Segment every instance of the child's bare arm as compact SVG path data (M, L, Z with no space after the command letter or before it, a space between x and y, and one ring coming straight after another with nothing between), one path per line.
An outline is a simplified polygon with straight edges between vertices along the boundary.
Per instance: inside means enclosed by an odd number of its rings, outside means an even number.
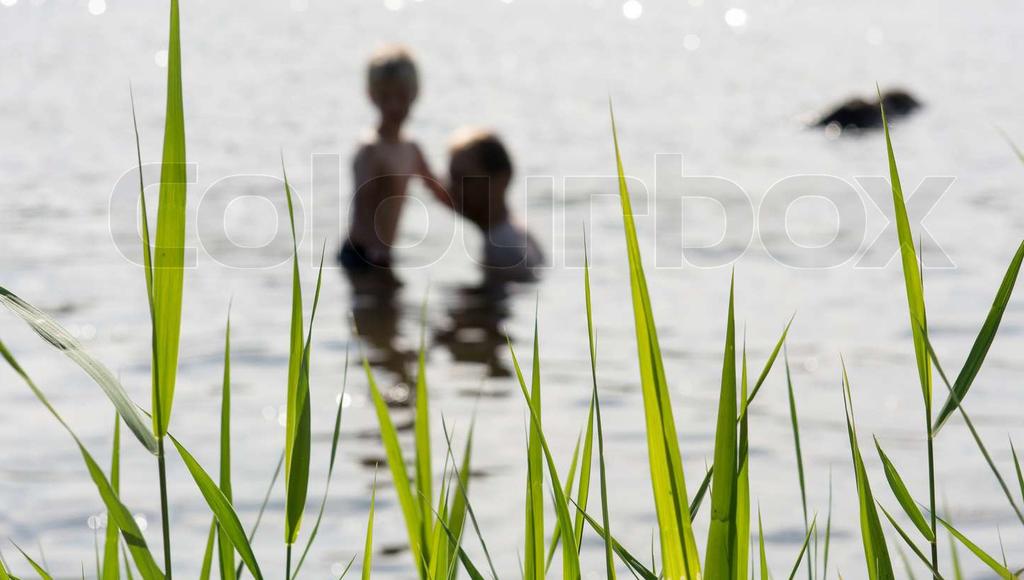
M453 202L451 197L445 187L435 176L430 168L428 163L420 148L416 145L417 163L417 173L427 187L438 201L449 208L453 208Z

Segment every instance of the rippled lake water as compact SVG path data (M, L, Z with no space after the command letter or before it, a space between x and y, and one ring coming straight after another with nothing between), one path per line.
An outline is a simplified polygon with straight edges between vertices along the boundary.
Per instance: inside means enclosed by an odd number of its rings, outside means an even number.
M184 2L182 7L188 154L198 169L190 194L189 240L197 260L186 276L181 367L172 429L208 466L215 464L224 317L233 298L235 494L243 521L252 522L283 442L290 276L279 180L281 150L303 203L302 276L311 289L318 250L339 244L349 188L348 160L358 135L373 119L362 85L365 57L383 41L408 43L419 59L424 86L410 126L438 171L443 168L447 135L462 124L493 125L506 138L517 162L514 205L547 250L552 266L537 285L515 287L500 301L476 291L478 234L464 229L419 190L402 225L399 275L405 285L393 295L357 300L338 269L328 270L314 339L313 388L315 440L311 505L321 497L334 402L341 389L352 309L380 379L399 400L411 374L425 295L435 442L439 447L442 413L460 441L476 414L473 502L498 568L515 576L521 548L526 413L510 376L505 334L526 354L538 299L547 428L564 463L585 420L590 381L582 289L582 230L590 231L599 366L610 467L611 510L616 532L639 553L647 553L654 525L619 208L614 187L608 96L614 99L627 172L633 175L639 224L690 485L710 462L730 270L736 267L737 317L745 331L752 366L759 368L789 316L797 312L788 347L798 396L811 510L826 513L831 471L834 499L832 568L851 578L864 576L839 383L839 354L849 366L863 443L876 433L921 499L927 494L922 411L894 234L885 227L891 209L855 185L854 177L887 175L883 139L874 133L836 139L801 125L806 115L852 95L871 95L876 83L912 89L926 106L893 130L907 194L928 176L956 178L924 221L929 324L947 370L960 367L1024 229L1024 171L994 127L1024 139L1021 103L1022 5L998 0L891 3L795 2L456 0L329 2L323 0ZM164 107L166 5L155 1L2 0L0 23L0 283L53 314L116 372L139 402L149 400L149 332L143 276L132 237L134 196L115 186L136 164L127 91L132 83L139 111L144 161L158 161ZM51 567L69 576L94 557L90 518L103 510L70 440L11 372L0 371L0 537L43 548ZM374 465L383 458L362 374L351 371L341 449L324 525L305 571L321 578L360 551ZM751 412L753 497L762 510L773 568L787 571L800 545L803 527L783 374L774 371ZM940 499L967 534L998 554L999 532L1010 556L1024 552L1024 535L960 421L954 419L937 442ZM113 410L87 377L8 314L0 314L0 334L98 457L109 449ZM1015 300L967 404L1002 468L1012 470L1007 434L1021 443L1023 310ZM804 264L797 246L784 246L783 219L763 220L749 247L733 235L681 268L680 233L695 245L714 245L732 201L692 200L692 212L680 218L679 194L717 196L709 181L680 181L677 153L685 176L722 176L745 189L756 208L772 185L792 175L830 175L839 181L795 180L790 191L810 195L788 209L789 232L802 246L826 246ZM171 461L173 547L184 578L196 574L210 516L180 463ZM375 578L408 578L413 574L399 509L389 487L378 496ZM131 444L123 467L124 498L146 523L149 542L159 544L155 461ZM277 490L256 543L267 570L280 569L283 495ZM600 545L591 535L584 546L586 568L600 571ZM885 490L876 457L867 452L877 490ZM816 196L837 192L837 209ZM964 555L976 578L985 572Z

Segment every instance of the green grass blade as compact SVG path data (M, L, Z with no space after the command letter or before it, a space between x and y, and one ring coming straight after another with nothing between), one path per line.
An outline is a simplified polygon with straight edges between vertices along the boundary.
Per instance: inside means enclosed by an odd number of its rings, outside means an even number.
M12 545L18 550L40 578L43 580L53 580L53 577L38 563L32 558L17 544L11 541Z
M178 0L171 0L168 57L167 93L165 127L153 265L153 281L154 311L156 323L155 334L159 365L154 367L158 373L154 376L154 431L159 438L165 435L169 426L175 388L180 335L183 287L187 183L184 116L182 90L180 32Z
M456 552L461 550L461 541L469 505L468 501L469 475L472 453L473 435L474 429L471 425L464 450L461 468L455 469L456 487L455 494L447 520L446 525L457 534L460 543L448 543L448 559L454 567Z
M764 540L763 526L760 508L758 510L758 528L759 550L759 562L760 580L770 580L770 576L768 566L767 557Z
M317 536L321 524L327 501L331 484L339 442L343 408L347 390L347 377L349 362L349 355L347 347L343 375L343 384L336 411L331 443L331 449L324 492L316 518L308 539L293 573L293 577L297 578L304 562Z
M967 358L953 385L953 394L946 400L937 417L932 433L937 433L956 409L956 400L963 401L978 374L997 333L1002 317L1007 307L1024 259L1024 241L1019 246L1005 274L986 319L978 334Z
M778 355L782 350L793 320L791 317L776 343L749 395L737 419L738 424L746 418L746 414L754 399L769 375ZM695 518L701 506L705 494L711 483L714 471L713 463L708 469L694 497L689 505L689 511L691 518Z
M597 363L596 344L593 326L593 316L590 280L589 251L586 245L586 239L584 230L584 255L585 263L584 276L585 300L589 351L591 364L592 386L592 407L596 420L597 434L601 506L603 526L607 533L604 537L606 574L608 580L616 580L612 543L610 539L611 533L608 500L607 478L604 448L603 428L597 382ZM586 518L585 510L580 510L584 518ZM582 530L578 535L582 539Z
M932 565L930 560L918 547L900 525L896 521L886 509L879 504L878 506L906 545L907 545L918 558L928 569L932 573L934 578L941 580L942 576ZM906 563L908 570L910 565Z
M540 403L541 399L539 345L537 326L535 320L533 374L532 394L528 389L510 340L509 348L521 390L529 408L532 428L536 429L537 441L546 461L551 483L550 487L554 497L554 506L563 541L562 557L563 561L563 578L567 580L578 580L581 576L578 554L578 542L575 537L574 526L568 507L568 502L559 484L560 480L555 463L542 428ZM543 559L539 568L536 578L544 577ZM539 554L543 558L543 550Z
M529 430L527 452L527 478L525 516L526 533L525 556L525 572L527 580L531 578L541 579L545 574L544 557L545 532L544 527L543 489L544 485L543 454L540 443L540 428L531 420ZM531 390L527 401L530 406L540 408L540 382L535 370L532 379ZM534 333L534 361L538 358L537 336L538 332L535 318ZM555 479L551 484L556 487L559 480Z
M789 580L793 580L798 572L802 560L807 551L812 534L816 526L816 517L811 523L795 562L792 568L789 576Z
M824 538L823 557L822 574L821 578L828 578L828 565L831 537L832 503L833 496L832 495L833 490L832 481L832 473L830 467L829 474L829 488L828 513Z
M215 482L196 460L178 440L171 436L171 440L190 473L211 511L217 520L218 534L227 537L249 570L256 580L261 580L262 576L254 553L243 528L229 500Z
M918 325L918 321L926 327L926 316L923 284L908 217L884 107L880 107L886 143L895 217L911 325L918 371L927 414L931 417L932 393L931 370L922 331Z
M978 448L996 479L1009 503L1020 521L1024 526L1024 514L1018 506L1005 480L996 465L973 423L954 391L939 361L926 332L925 339L930 357L943 383L949 392L952 399L957 403L956 407L959 411Z
M459 490L465 501L465 509L483 551L491 573L494 580L498 580L498 575L496 571L486 542L481 532L478 521L471 503L468 498L468 470L459 470L454 463L454 458L452 450L452 439L442 415L442 425L445 438L448 457L453 461L453 469L456 469L455 480L459 486ZM465 463L468 459L469 441L467 443L467 454L464 458ZM471 427L470 438L472 435L472 429Z
M102 580L118 580L120 569L118 546L119 530L112 516L108 511L103 557ZM119 416L115 414L110 479L111 487L115 494L120 494L120 421Z
M429 537L433 535L432 524L428 516L432 509L431 504L433 496L431 442L429 419L429 392L426 374L426 353L427 301L425 297L421 310L421 321L420 344L417 363L417 372L415 392L415 418L414 422L415 460L415 484L421 504L419 509L421 516L421 537Z
M734 576L739 579L746 579L750 564L750 492L749 469L749 422L746 415L746 403L748 392L748 373L745 338L744 338L740 398L740 414L742 418L739 427L739 437L737 463L737 478L735 527Z
M857 439L856 426L853 411L853 404L849 381L844 362L842 382L847 427L858 493L860 524L865 561L870 580L894 580L894 574L884 535L882 531L872 491Z
M970 540L951 524L939 517L938 520L947 530L950 534L962 544L981 561L984 563L1001 578L1012 580L1014 577L1013 573L994 558Z
M1024 472L1023 474L1019 458L1015 449L1012 439L1010 441L1011 452L1014 462L1015 468L1015 472L1017 477L1021 492L1022 498L1024 498Z
M809 530L809 521L807 503L805 472L800 439L799 423L794 389L788 357L788 349L784 349L784 364L787 386L790 419L793 436L798 478L805 532ZM813 574L812 562L808 558L808 579L812 578Z
M293 277L289 365L286 413L285 476L286 500L285 543L290 546L296 542L303 515L308 491L311 432L309 380L309 366L311 334L322 280L323 260L322 255L310 324L309 335L303 342L302 295L298 264L297 241L291 188L282 161L282 171L293 239Z
M23 369L0 339L0 355L23 380L37 398L57 421L62 425L75 442L97 490L119 529L144 580L161 580L164 576L157 566L141 532L131 513L121 502L102 469L85 447L78 437Z
M657 517L664 572L669 578L700 577L700 563L688 507L685 480L672 406L639 247L628 188L622 163L614 117L610 107L612 131L630 274L631 293L638 355L652 485Z
M371 580L372 560L373 538L374 513L375 509L376 481L376 476L374 482L371 494L365 538L363 563L362 564L362 580Z
M635 556L631 553L616 539L603 528L595 519L584 511L584 518L594 531L608 543L612 546L614 553L618 555L620 560L628 567L633 574L645 580L658 580L660 576L647 567Z
M737 475L737 436L736 432L737 400L736 360L734 310L734 283L730 288L726 336L721 381L718 416L714 453L716 467L711 488L711 512L704 569L708 578L732 578L734 572L733 568L735 551Z
M951 566L953 568L954 580L964 580L964 577L960 560L959 551L955 539L951 533L948 535L950 536Z
M749 408L765 382L771 371L778 356L783 349L787 339L788 333L795 318L795 313L787 323L772 350L751 390L743 409ZM737 421L741 420L743 415Z
M883 464L885 474L891 490L904 511L924 538L930 543L934 542L935 537L927 522L894 465L881 447L879 441L875 437L874 442L880 458Z
M363 365L367 378L371 396L376 412L380 428L381 440L384 447L394 486L405 521L410 547L414 562L418 570L423 568L421 530L419 504L412 488L398 439L397 431L391 419L386 403L377 385L368 361L364 354Z
M255 520L248 534L248 539L251 544L260 526L262 519L276 483L283 469L284 461L284 451L280 455L270 482L263 498ZM239 562L236 567L235 574L235 578L241 578L244 570L244 563Z
M3 558L2 553L0 553L0 580L12 580L12 576L6 566L6 563Z
M578 552L582 547L582 536L584 523L582 513L588 508L590 489L592 465L595 410L595 404L592 398L588 414L588 421L583 440L583 451L580 466L580 476L577 489L576 502L579 507L575 516L575 523L574 528Z
M5 288L0 287L0 303L25 322L43 339L74 362L91 377L107 396L128 427L140 442L152 453L157 453L158 444L148 425L149 421L131 398L111 371L86 351L74 336L50 317Z
M578 467L581 441L581 437L578 437L575 445L565 483L563 487L563 493L567 498L571 497L572 491L575 481L576 472ZM547 553L545 561L545 574L549 569L555 553L560 544L561 536L561 527L556 525Z
M456 546L458 556L464 567L472 580L485 580L479 570L461 547L460 537L455 534L448 525L443 518L438 515L437 519L439 526L449 538L450 545Z
M199 578L201 580L210 580L212 571L214 549L216 544L216 518L214 517L211 522L201 567Z
M219 487L225 498L229 503L233 502L233 496L231 472L231 361L230 353L231 345L230 334L231 330L230 311L230 306L225 330L224 363L222 386L220 439L220 456ZM236 580L234 550L227 535L219 531L217 535L220 574L221 580Z

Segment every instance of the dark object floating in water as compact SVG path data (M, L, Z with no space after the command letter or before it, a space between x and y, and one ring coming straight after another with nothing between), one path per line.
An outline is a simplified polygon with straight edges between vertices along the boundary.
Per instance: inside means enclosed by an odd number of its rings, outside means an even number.
M840 129L876 129L882 127L882 118L879 104L884 105L887 117L891 119L906 116L923 105L908 92L903 90L892 90L881 94L881 99L866 100L861 98L850 99L831 110L812 124L817 127L834 127Z

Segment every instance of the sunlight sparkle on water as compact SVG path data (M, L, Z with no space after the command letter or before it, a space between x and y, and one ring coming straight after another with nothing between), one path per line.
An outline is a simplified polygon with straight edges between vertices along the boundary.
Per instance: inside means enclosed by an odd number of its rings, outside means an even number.
M398 11L402 9L404 5L404 0L384 0L384 5L388 10L393 11Z
M10 7L15 5L17 2L17 0L0 0L0 4L1 4L6 7Z
M683 45L686 50L693 51L699 49L701 42L700 37L694 34L686 34L683 39Z
M101 15L105 12L107 7L105 0L89 0L88 5L88 10L92 15L96 16Z
M162 68L166 68L168 63L168 54L167 50L162 49L157 51L154 56L154 61L157 66Z
M641 17L643 10L643 5L637 0L627 0L622 7L623 14L627 19L634 20Z
M738 8L731 8L725 12L724 17L726 24L734 28L740 28L746 25L749 16L745 10Z

